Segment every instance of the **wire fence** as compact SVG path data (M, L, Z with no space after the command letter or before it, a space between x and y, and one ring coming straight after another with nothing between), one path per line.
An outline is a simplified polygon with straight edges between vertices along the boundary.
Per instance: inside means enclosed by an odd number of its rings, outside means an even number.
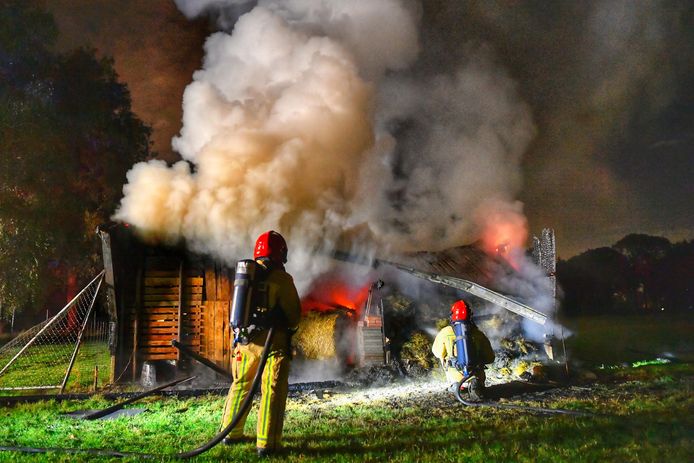
M51 389L58 389L63 393L69 386L74 389L84 389L108 378L110 359L108 348L108 323L98 321L92 310L96 301L103 277L103 272L96 277L61 310L54 316L22 333L0 349L0 390L13 391Z
M106 385L110 379L111 359L108 343L109 331L109 321L97 320L97 314L93 311L84 333L74 364L66 385L66 390L71 392L95 390Z

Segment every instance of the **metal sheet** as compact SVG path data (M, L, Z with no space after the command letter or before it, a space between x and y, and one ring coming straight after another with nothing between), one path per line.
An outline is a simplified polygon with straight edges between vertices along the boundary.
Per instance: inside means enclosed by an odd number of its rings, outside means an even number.
M423 272L397 264L388 262L388 264L400 269L417 277L436 283L452 287L469 293L473 295L489 301L508 310L538 323L544 325L547 319L547 316L535 309L489 289L483 286L470 281L458 278Z
M115 419L121 417L126 417L135 416L146 411L146 409L142 408L131 408L129 409L123 409L117 410L109 414L102 417L98 418L98 420L110 420ZM81 419L99 410L78 410L64 414L64 416L73 417L71 418Z

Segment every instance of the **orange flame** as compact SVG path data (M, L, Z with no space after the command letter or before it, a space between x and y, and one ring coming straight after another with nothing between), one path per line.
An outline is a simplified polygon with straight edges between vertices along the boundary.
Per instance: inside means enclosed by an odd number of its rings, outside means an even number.
M324 311L339 308L346 308L355 312L355 315L359 315L365 304L367 299L370 285L355 287L350 286L335 280L323 282L312 290L302 301L302 310L304 313L311 310Z
M514 268L518 268L518 261L524 250L528 235L527 220L517 207L496 204L484 213L480 214L482 226L481 247L487 254L501 257L508 261Z

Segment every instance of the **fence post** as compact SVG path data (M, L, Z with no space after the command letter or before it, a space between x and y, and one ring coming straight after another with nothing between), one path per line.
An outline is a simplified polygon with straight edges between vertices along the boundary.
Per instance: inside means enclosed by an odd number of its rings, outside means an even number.
M74 350L60 389L60 394L64 393L65 388L76 359L76 356L80 347L83 334L90 317L92 309L96 300L100 288L103 281L103 279L101 279L98 284L83 323L78 336Z
M94 374L93 379L92 392L96 392L97 391L98 383L98 377L99 371L98 364L96 365L94 365Z

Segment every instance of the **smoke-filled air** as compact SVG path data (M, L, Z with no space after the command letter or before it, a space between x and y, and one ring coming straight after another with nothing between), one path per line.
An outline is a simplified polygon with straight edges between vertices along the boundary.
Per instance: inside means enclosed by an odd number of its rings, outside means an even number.
M134 165L115 218L132 224L144 237L167 242L185 241L190 248L231 262L249 255L255 236L271 228L284 234L290 245L288 270L295 273L301 291L331 264L324 256L337 247L395 252L425 250L434 251L479 240L490 218L510 210L515 221L520 209L514 199L521 185L519 161L536 132L529 108L520 98L515 84L487 47L467 45L467 58L454 70L441 74L419 65L419 6L415 2L392 0L350 2L301 0L246 2L177 0L180 10L192 17L210 11L242 13L231 30L213 33L206 41L204 62L183 94L183 127L172 146L184 159L171 166L156 160Z

